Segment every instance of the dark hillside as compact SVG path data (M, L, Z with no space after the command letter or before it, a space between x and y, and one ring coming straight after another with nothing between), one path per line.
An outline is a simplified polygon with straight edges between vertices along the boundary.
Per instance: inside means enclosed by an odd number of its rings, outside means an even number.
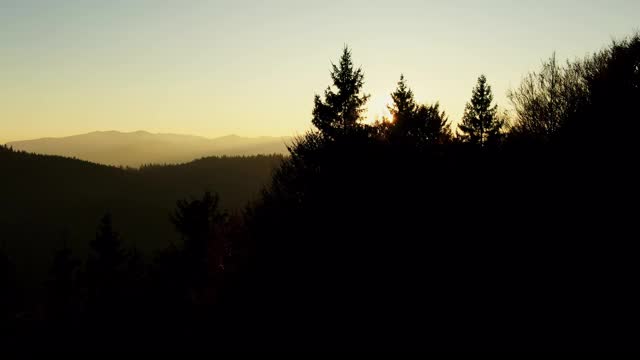
M22 263L32 269L34 265L49 261L53 250L65 243L85 254L89 242L95 235L96 223L105 212L114 213L114 222L120 230L126 243L137 247L148 254L178 240L179 237L168 220L177 200L199 195L206 190L219 193L222 200L221 206L232 211L238 210L251 200L268 180L273 170L283 159L278 155L239 157L209 157L178 165L151 165L136 169L126 169L100 165L84 161L56 156L37 155L0 148L0 236L7 252L24 261L17 261L19 268Z

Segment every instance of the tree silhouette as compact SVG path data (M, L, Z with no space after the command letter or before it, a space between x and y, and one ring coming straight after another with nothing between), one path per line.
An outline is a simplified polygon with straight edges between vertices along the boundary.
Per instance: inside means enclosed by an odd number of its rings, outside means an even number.
M391 95L393 103L392 105L388 106L389 112L391 113L394 126L394 134L402 136L408 134L414 126L416 111L418 107L415 101L413 92L407 85L404 75L401 75L400 80L395 91Z
M94 240L90 242L91 249L91 253L87 261L86 270L87 281L89 293L89 306L92 307L97 315L106 316L111 315L111 311L118 307L124 285L123 276L127 259L126 254L122 247L122 242L119 233L113 229L111 214L107 213L102 217Z
M624 157L635 153L636 135L638 131L638 103L640 99L640 31L622 40L613 42L608 48L597 53L580 64L582 75L588 87L588 100L576 113L570 120L570 125L566 135L571 136L573 144L580 143L581 147L591 147L594 142L604 145L610 150L616 149L615 155ZM616 126L607 126L605 121L616 120Z
M524 78L518 88L508 91L508 97L514 106L516 118L511 130L514 135L524 135L545 142L552 141L559 133L568 120L574 117L587 104L588 87L583 75L583 69L580 63L567 63L564 67L557 63L555 52L549 60L543 63L542 68L538 73L530 73Z
M217 194L213 195L207 191L201 199L181 200L177 202L177 209L171 217L171 221L182 237L183 243L183 256L185 281L190 286L192 291L202 291L211 277L223 270L225 261L229 246L226 242L224 228L228 215L219 209L220 198ZM199 296L203 294L194 294Z
M482 75L478 79L477 84L472 93L472 97L469 103L467 103L463 117L462 122L458 127L460 131L458 135L463 141L483 147L498 136L504 124L497 118L497 105L492 106L493 96L490 85L487 84L486 76Z
M391 95L393 102L388 108L393 118L392 128L390 134L392 140L411 143L418 146L447 142L451 137L450 130L447 117L444 111L440 111L439 102L432 105L418 105L415 100L413 92L407 85L404 75L401 76L396 89ZM383 123L377 126L384 125Z
M452 137L447 115L444 111L440 109L440 105L437 101L435 104L429 105L420 105L416 111L416 136L419 140L419 144L439 144L451 142L450 141Z
M363 115L366 110L364 107L370 96L360 93L364 83L364 75L361 68L355 68L353 64L351 50L345 45L338 65L332 64L331 76L334 88L330 86L325 90L324 97L324 101L319 95L315 95L312 124L325 136L334 139L344 135L352 134L360 125Z

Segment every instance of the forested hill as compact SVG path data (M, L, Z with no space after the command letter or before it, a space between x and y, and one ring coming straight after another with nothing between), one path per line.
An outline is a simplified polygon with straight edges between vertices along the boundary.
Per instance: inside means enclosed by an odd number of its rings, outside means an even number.
M147 254L164 247L169 243L179 239L168 219L178 200L194 196L201 196L204 191L216 192L220 195L222 207L232 211L241 209L248 201L254 197L271 176L273 169L282 161L282 156L276 155L241 157L213 157L196 160L186 164L165 166L153 165L134 170L101 165L79 160L55 156L36 155L0 147L0 241L8 253L13 255L18 263L31 264L49 262L53 250L67 243L83 254L95 235L96 226L103 213L110 212L125 242L135 246Z

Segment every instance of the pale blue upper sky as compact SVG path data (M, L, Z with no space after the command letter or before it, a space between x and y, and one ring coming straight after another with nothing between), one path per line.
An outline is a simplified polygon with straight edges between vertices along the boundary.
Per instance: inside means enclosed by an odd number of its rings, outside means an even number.
M310 127L313 93L320 93L329 83L330 60L336 60L344 43L352 47L355 61L365 69L365 90L373 95L370 107L371 117L380 114L402 72L420 101L439 101L454 121L460 117L478 75L486 74L500 106L507 106L506 91L517 84L526 72L534 69L555 50L560 59L580 57L606 46L612 39L627 35L640 28L640 0L568 0L508 1L326 0L322 1L288 0L255 1L243 0L0 0L0 142L46 136L61 136L97 130L143 130L216 136L234 133L247 136L296 134Z

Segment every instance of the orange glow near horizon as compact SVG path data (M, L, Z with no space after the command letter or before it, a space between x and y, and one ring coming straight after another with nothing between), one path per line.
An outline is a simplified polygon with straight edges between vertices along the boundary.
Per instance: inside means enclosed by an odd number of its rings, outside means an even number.
M558 62L584 56L637 27L640 2L627 0L589 1L589 5L578 7L585 12L576 17L577 6L566 0L549 12L549 4L534 3L524 9L520 3L494 0L483 1L437 2L406 0L391 3L366 0L304 2L293 0L255 1L193 1L186 5L179 0L93 1L61 0L53 1L2 0L0 7L0 44L0 142L81 134L99 130L135 131L144 130L155 133L179 133L213 137L235 134L243 136L290 136L310 130L314 94L321 94L330 83L331 62L337 61L345 44L353 50L353 63L364 70L364 92L372 95L363 121L369 123L390 115L387 106L402 72L420 104L439 102L453 122L460 120L479 74L485 74L501 109L511 106L505 92L518 85L523 75L540 67L540 61L558 50Z
M371 124L377 121L381 121L385 118L391 120L392 118L391 114L388 108L393 102L390 95L390 91L383 92L379 93L378 92L378 96L372 94L369 102L367 106L368 110L364 122L368 124Z

